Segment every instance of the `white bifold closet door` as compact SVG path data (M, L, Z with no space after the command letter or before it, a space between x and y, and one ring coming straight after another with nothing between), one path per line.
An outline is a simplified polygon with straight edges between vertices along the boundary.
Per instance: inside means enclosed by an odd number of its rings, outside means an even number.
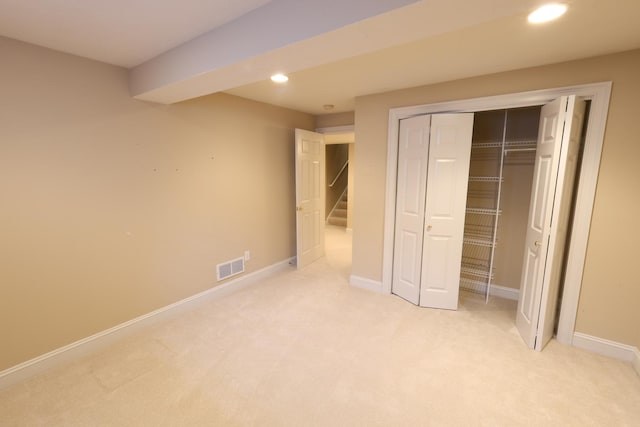
M585 102L578 100L573 96L564 96L544 106L541 112L531 197L527 227L526 243L520 292L516 318L516 325L526 344L531 348L541 350L552 337L554 326L571 205L579 154L581 137L585 111Z
M401 120L398 153L398 167L392 293L420 306L448 309L457 309L469 166L473 125L473 114L443 114L419 116Z

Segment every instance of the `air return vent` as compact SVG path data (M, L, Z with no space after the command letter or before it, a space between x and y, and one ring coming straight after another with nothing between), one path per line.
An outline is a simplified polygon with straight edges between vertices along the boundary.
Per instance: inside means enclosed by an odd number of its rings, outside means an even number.
M217 280L219 281L238 274L244 272L244 256L236 259L223 263L217 265Z

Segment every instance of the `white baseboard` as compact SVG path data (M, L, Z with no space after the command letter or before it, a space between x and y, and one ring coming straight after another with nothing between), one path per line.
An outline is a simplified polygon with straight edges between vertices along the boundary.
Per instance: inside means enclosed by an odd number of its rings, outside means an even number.
M236 278L225 283L128 321L42 355L9 368L0 372L0 389L4 388L29 378L52 368L71 361L105 347L119 340L156 322L192 308L202 302L214 300L238 291L269 277L280 271L290 268L293 257L256 271Z
M492 284L490 288L490 295L511 300L518 301L519 297L519 290L517 289L506 287L501 286Z
M352 286L367 290L378 293L382 293L382 282L369 279L358 276L352 275L350 277L350 283Z
M572 345L576 347L580 348L620 360L626 361L631 363L636 371L640 374L640 350L636 347L600 338L577 332L574 332Z
M490 291L490 295L492 296L518 301L519 295L519 289L501 286L496 284L491 284ZM487 284L484 282L473 280L461 280L460 285L460 289L469 290L469 291L484 294L486 294Z

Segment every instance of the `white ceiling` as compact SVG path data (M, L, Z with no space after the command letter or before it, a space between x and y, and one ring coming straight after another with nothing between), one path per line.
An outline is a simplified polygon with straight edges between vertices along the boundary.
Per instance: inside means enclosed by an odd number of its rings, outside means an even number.
M231 21L248 12L266 4L272 0L0 0L0 34L7 37L92 59L129 68L148 60L213 28Z
M567 14L557 21L539 26L529 25L526 20L527 13L520 13L450 31L413 41L292 73L288 85L280 87L264 80L227 90L231 94L316 114L326 114L322 107L326 104L335 104L335 112L354 110L354 98L358 96L488 74L555 63L640 48L640 0L577 0L569 2L571 7ZM422 3L411 7L415 11L426 6ZM417 12L414 19L422 19Z
M258 20L261 11L276 10L275 6L297 6L298 10L330 4L331 0L54 0L0 0L0 35L132 69L132 74L153 68L156 76L166 70L173 72L173 80L154 84L149 92L163 93L156 101L171 102L220 91L316 114L324 114L323 104L335 104L335 112L353 110L355 96L514 69L552 63L632 49L640 47L640 0L565 0L570 6L569 12L558 21L534 27L526 22L526 14L541 2L537 0L386 0L350 1L342 4L361 9L370 4L396 8L390 11L378 10L370 13L366 19L359 17L328 30L317 23L346 13L338 7L327 7L307 22L318 31L301 40L281 38L282 46L248 50L242 55L234 48L228 62L210 65L206 72L179 74L181 68L198 60L196 48L206 50L220 32L212 31L224 24L227 29L244 21L245 48L261 44L260 35L246 30L248 11ZM289 15L273 17L273 33L293 32L306 24L295 20L296 10ZM277 87L266 79L272 71L288 72L291 79L287 85ZM221 46L228 46L228 40L220 40ZM191 49L191 56L185 54L185 47Z

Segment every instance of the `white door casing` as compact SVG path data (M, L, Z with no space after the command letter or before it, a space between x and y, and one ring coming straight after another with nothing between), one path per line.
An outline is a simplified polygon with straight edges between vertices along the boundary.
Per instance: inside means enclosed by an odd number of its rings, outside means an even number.
M423 238L427 174L429 151L429 129L431 121L431 115L423 115L402 120L400 126L398 152L398 190L396 202L396 214L392 292L414 304L419 305L422 260Z
M296 260L297 268L301 269L324 255L324 228L325 194L324 190L325 180L325 149L324 138L322 134L299 129L295 129L295 163L296 185Z
M516 325L525 343L531 348L541 350L552 336L555 318L564 252L571 205L571 192L574 186L585 105L583 101L576 101L575 96L564 96L542 107L541 113L532 187L520 292L516 317Z
M578 189L575 198L575 211L567 254L562 303L558 322L557 339L561 343L571 345L573 340L578 303L586 257L587 244L593 209L612 85L611 81L515 93L412 106L392 108L389 111L389 122L387 138L387 168L384 225L382 281L377 284L382 293L391 293L392 283L396 187L397 189L397 157L399 126L401 120L412 116L448 112L469 112L543 105L561 96L575 95L590 101L589 119L586 123ZM354 284L368 279L352 274L351 280Z
M473 120L473 113L463 114L450 114L426 115L409 118L401 121L399 134L397 191L392 292L415 304L431 308L457 309L464 223Z
M429 160L425 216L425 230L422 266L422 277L420 289L420 306L456 310L458 305L458 299L466 204L474 113L464 114L438 114L432 116L429 145Z

